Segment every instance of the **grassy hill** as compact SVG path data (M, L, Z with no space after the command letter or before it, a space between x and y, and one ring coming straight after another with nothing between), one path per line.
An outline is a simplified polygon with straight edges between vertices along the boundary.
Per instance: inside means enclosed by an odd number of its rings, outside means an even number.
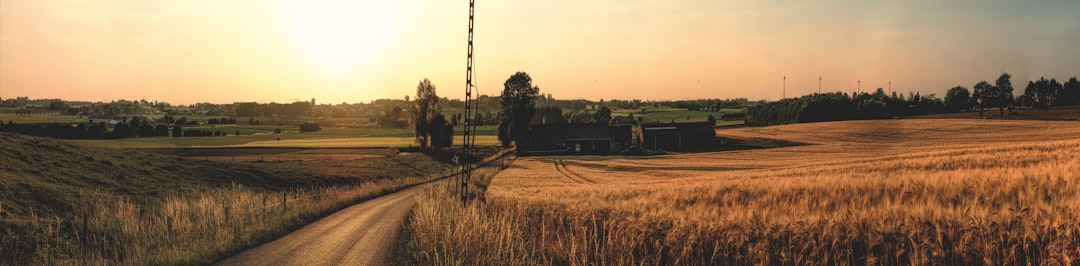
M441 176L449 165L424 154L399 152L388 148L356 149L317 149L303 148L247 150L227 149L172 149L154 150L103 148L72 141L58 140L0 132L0 265L185 265L208 264L244 249L276 238L344 207ZM260 156L257 161L246 160Z
M129 149L114 149L86 147L63 141L0 132L0 141L4 147L0 152L0 201L3 207L0 217L10 219L29 216L32 209L37 216L51 216L72 210L75 205L95 197L118 195L128 197L137 202L150 201L164 193L181 193L187 190L228 185L234 182L255 187L280 188L298 184L306 180L297 179L297 173L268 170L247 166L192 160Z

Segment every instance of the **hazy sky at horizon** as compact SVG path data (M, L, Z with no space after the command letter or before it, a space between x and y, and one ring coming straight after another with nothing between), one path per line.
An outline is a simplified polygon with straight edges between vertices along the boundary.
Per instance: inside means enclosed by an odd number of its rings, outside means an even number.
M559 98L618 99L779 98L785 74L788 97L816 92L820 74L824 91L855 91L859 79L864 90L891 85L895 91L942 94L955 85L970 87L981 79L991 81L1003 72L1012 73L1019 95L1027 81L1042 76L1063 79L1080 75L1080 1L774 1L659 1L647 0L633 1L478 1L476 9L476 67L481 94L499 94L504 80L516 71L527 71L543 92ZM398 0L394 1L204 0L166 1L0 0L0 97L58 98L95 101L148 99L180 104L199 102L229 103L238 101L285 102L315 98L321 103L355 102L412 95L419 80L426 77L434 83L440 96L463 98L467 10L467 1Z

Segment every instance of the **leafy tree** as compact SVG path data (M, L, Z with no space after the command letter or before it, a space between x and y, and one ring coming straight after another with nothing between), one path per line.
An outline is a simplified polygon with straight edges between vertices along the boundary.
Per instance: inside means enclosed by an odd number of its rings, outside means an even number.
M442 146L447 148L452 146L453 144L454 134L454 130L455 126L451 124L446 124L443 129L442 140Z
M945 96L944 102L948 111L954 112L964 110L970 107L970 97L971 99L970 91L966 88L962 86L957 86L948 90Z
M174 123L175 121L173 117L170 114L166 113L163 117L163 122L169 124Z
M503 147L509 147L511 143L512 139L510 136L509 127L510 129L510 120L501 120L498 126L498 139Z
M172 131L172 135L174 138L178 138L183 136L183 132L181 126L177 125L175 126L174 126Z
M1009 106L1013 103L1014 97L1013 93L1014 89L1010 80L1011 76L1007 73L1003 73L996 81L994 86L992 88L993 93L991 94L994 96L992 99L993 106L999 108L999 117L1003 119L1004 115L1005 107Z
M380 114L377 118L377 123L381 126L385 128L404 128L408 127L408 123L403 119L404 113L404 109L400 106L396 105L392 105L387 107L388 109Z
M612 113L610 109L605 106L601 106L600 108L595 115L594 121L599 125L608 125L612 119L611 114Z
M436 115L441 113L441 109L439 105L439 99L436 93L436 89L426 77L417 84L417 92L415 102L412 106L412 118L414 126L414 135L421 149L426 149L428 145L431 128L429 128L433 121ZM438 128L441 129L441 123ZM445 123L445 116L443 120Z
M975 102L975 106L979 109L980 117L982 117L984 108L991 106L992 99L994 98L993 93L990 89L994 86L985 81L980 81L972 88L974 89L973 96Z
M441 151L446 147L444 138L447 138L444 128L449 124L446 118L443 114L439 113L434 115L431 119L430 123L424 126L429 129L427 133L431 143L430 147L432 151ZM451 137L452 139L452 132Z
M125 123L121 123L114 126L113 133L113 137L116 138L127 138L134 137L135 133L134 129L129 126L129 125Z
M484 117L483 113L479 113L479 111L476 115L475 119L475 125L478 126L483 126L485 125L484 121Z
M1066 81L1063 85L1058 100L1053 104L1056 106L1071 106L1080 105L1080 82L1078 82L1077 77L1073 77Z
M566 122L566 121L563 115L563 108L556 106L544 106L540 107L537 107L533 118L530 124L562 124Z
M1058 105L1057 102L1061 92L1062 92L1062 85L1055 80L1057 79L1046 80L1045 77L1041 77L1038 81L1029 81L1022 98L1026 102L1028 106L1040 108L1044 108Z
M708 117L707 122L709 124L712 126L715 126L716 124L716 119L711 113ZM631 117L632 119L632 116Z
M530 121L536 111L535 106L535 100L539 93L539 87L533 86L531 77L526 72L518 72L508 78L504 83L504 89L501 95L502 101L502 120L505 126L506 134L501 133L504 127L500 124L500 139L504 144L509 141L502 138L504 135L511 140L519 145L521 145L528 141Z

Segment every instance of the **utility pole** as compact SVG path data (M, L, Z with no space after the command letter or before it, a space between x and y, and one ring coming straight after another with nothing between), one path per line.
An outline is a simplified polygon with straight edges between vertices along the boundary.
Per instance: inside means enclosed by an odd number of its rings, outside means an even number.
M819 75L819 84L818 88L819 86L818 91L820 95L821 92L821 81L822 79L820 73Z
M861 80L857 80L858 84L857 82L857 93L861 93Z
M892 94L891 83L891 81L888 82L889 91L890 95Z
M786 75L784 75L783 78L783 90L782 99L786 98Z
M475 86L473 83L474 73L473 48L474 20L474 0L469 0L469 7L468 37L467 48L467 69L465 94L464 119L465 123L462 146L461 166L460 189L460 195L463 206L467 205L468 197L468 183L471 178L472 164L472 151L475 141L475 123L473 113L475 113L476 101L472 97L472 93Z

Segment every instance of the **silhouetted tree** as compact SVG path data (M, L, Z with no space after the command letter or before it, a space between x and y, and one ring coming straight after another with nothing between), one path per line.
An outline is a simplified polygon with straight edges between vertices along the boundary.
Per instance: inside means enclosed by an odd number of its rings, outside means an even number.
M502 101L502 121L507 124L507 136L519 145L524 145L529 139L529 125L535 111L535 99L539 93L539 87L533 86L531 77L526 72L518 72L508 78L504 83L504 89L501 95Z
M1005 110L1005 108L1013 103L1014 97L1013 93L1014 89L1010 80L1011 77L1008 73L1004 73L996 80L995 85L992 89L994 98L992 102L995 107L999 108L999 118L1003 119Z
M443 139L446 132L444 130L448 122L443 114L439 113L434 115L428 125L424 126L429 129L426 137L430 140L431 144L430 147L432 151L441 151L444 147L445 140Z
M415 138L421 149L426 149L429 143L429 139L431 128L428 127L432 124L433 119L436 115L441 113L441 108L439 105L439 99L436 93L436 87L426 78L419 82L414 103L411 108L414 131ZM441 129L441 123L437 129ZM445 116L443 120L445 123Z
M498 139L503 147L508 147L511 145L512 139L510 135L510 120L504 119L499 122L498 128Z
M443 130L442 139L442 146L445 148L451 147L453 144L454 134L454 130L455 126L451 124L446 124L442 130Z
M985 81L981 81L973 86L974 91L973 93L975 105L978 109L980 114L980 118L983 118L984 109L991 106L992 99L994 98L994 93L992 90L993 85L992 85Z
M948 90L945 96L944 102L947 110L951 112L955 112L964 110L970 107L970 97L971 99L970 91L966 88L962 86L957 86Z
M559 107L555 106L543 106L541 107L537 107L533 118L530 124L562 124L567 123L563 115L563 109Z
M169 135L169 130L167 126L163 124L159 124L154 127L154 131L153 135L156 136L163 136L168 137Z
M175 125L172 130L172 137L177 138L178 138L183 136L183 132L181 126L177 125Z
M1080 81L1077 80L1077 77L1073 77L1064 83L1058 99L1054 105L1057 106L1073 106L1080 105Z
M477 112L475 117L474 120L476 126L483 126L485 125L484 120L485 116L481 113Z
M611 114L611 110L609 109L605 106L601 106L595 115L594 120L596 124L601 125L609 125L611 120L612 120Z

